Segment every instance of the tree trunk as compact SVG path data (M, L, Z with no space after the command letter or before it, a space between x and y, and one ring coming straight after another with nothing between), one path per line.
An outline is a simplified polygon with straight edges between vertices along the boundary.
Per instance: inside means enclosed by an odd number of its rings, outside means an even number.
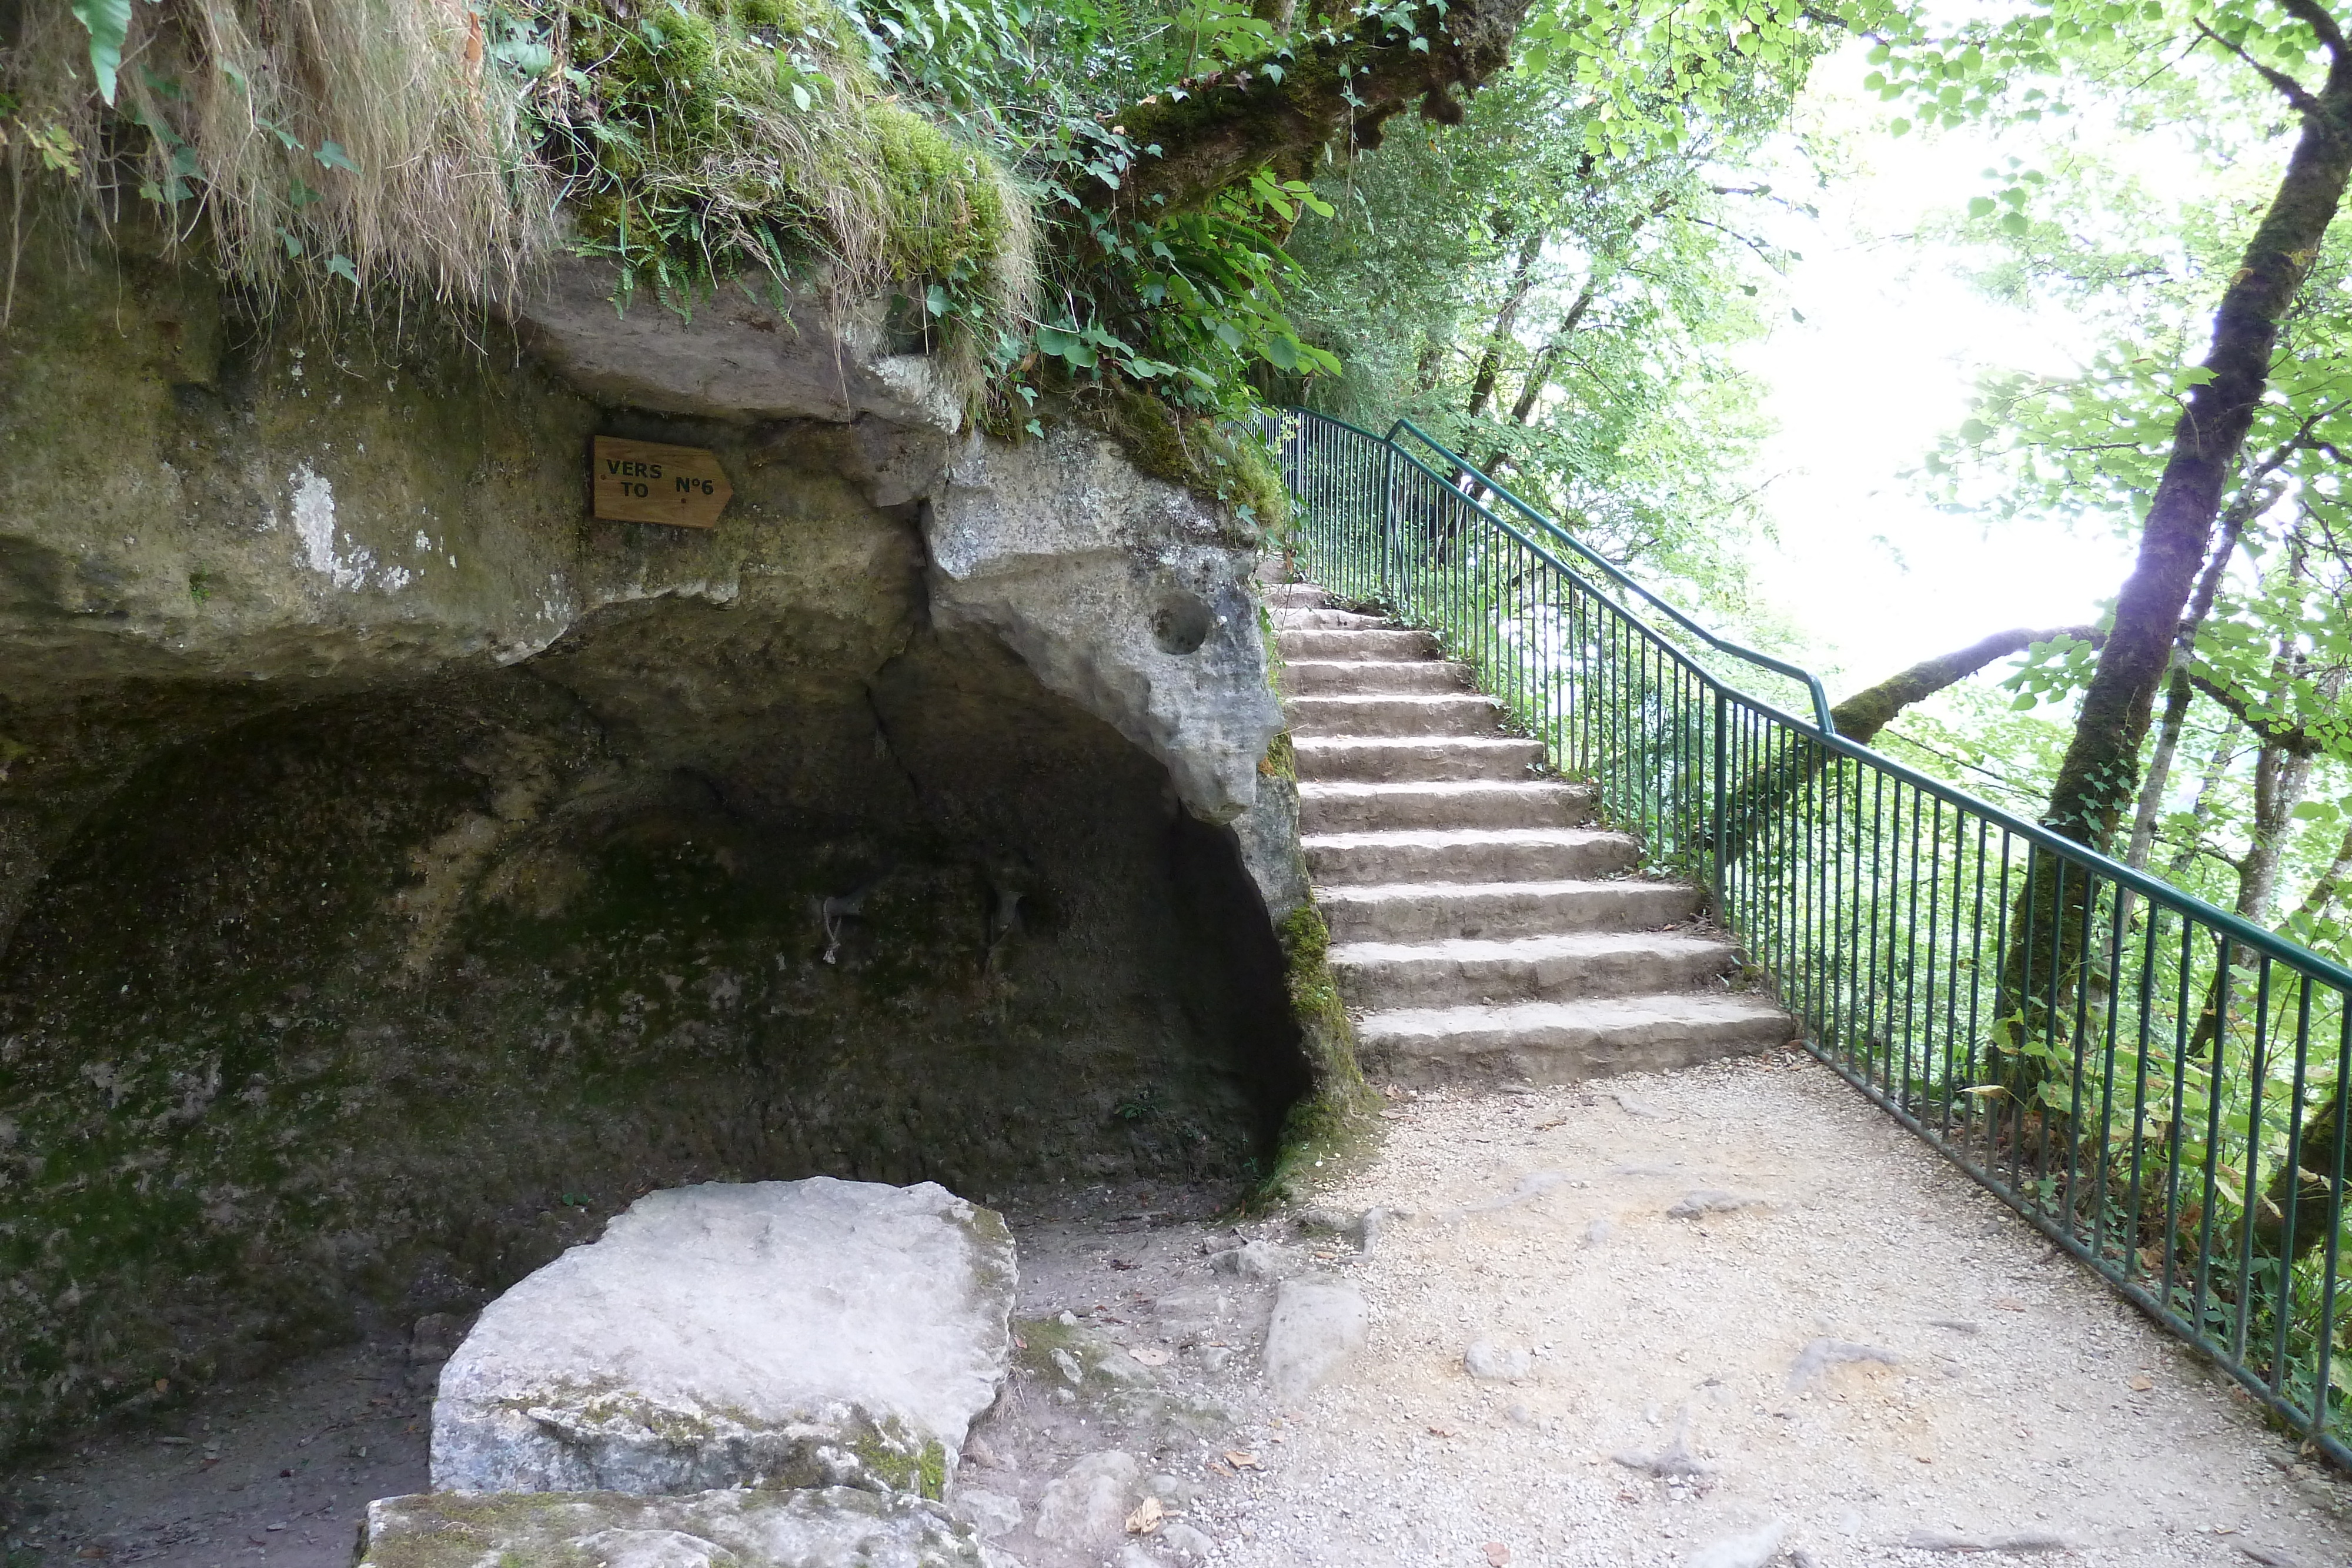
M1257 170L1270 167L1287 177L1307 177L1328 147L1346 154L1379 145L1386 120L1417 105L1423 117L1441 123L1459 122L1465 113L1454 89L1469 93L1508 65L1511 44L1526 16L1530 0L1456 0L1448 9L1416 12L1402 24L1391 12L1372 11L1311 37L1288 40L1264 58L1210 73L1178 90L1161 91L1111 118L1129 151L1081 193L1087 207L1141 218L1194 208Z
M1597 284L1590 277L1564 316L1561 323L1534 357L1510 414L1510 423L1522 427L1528 424L1533 410L1568 342L1594 302ZM1498 446L1487 458L1485 471L1491 476L1497 474L1508 459L1508 451Z
M2137 807L2126 863L2139 869L2146 865L2169 771L2195 695L2188 675L2197 636L2211 607L2246 523L2277 498L2277 487L2268 486L2244 493L2225 511L2220 539L2208 561L2176 638L2163 720Z
M2246 852L2237 860L2238 885L2233 912L2252 923L2263 924L2273 901L2279 863L2289 836L2294 810L2306 793L2316 758L2312 750L2293 748L2284 740L2263 737L2254 772L2254 814ZM2219 1037L2223 1021L2225 973L2218 967L2210 984L2188 1051L2189 1060L2203 1060ZM2294 674L2299 656L2291 643L2281 648L2276 668L2282 678ZM2324 698L2332 703L2341 691L2342 679L2330 677L2318 686Z
M1420 394L1426 395L1434 390L1442 375L1447 352L1451 345L1445 339L1432 335L1425 342L1416 365L1416 386Z
M1510 423L1526 427L1570 340L1596 300L1599 283L1604 280L1604 266L1597 257L1583 287L1564 315L1560 324L1535 356L1510 415ZM1634 215L1619 245L1627 247L1648 221L1665 213L1675 204L1673 194L1661 193L1646 211ZM1508 460L1508 453L1498 446L1488 458L1485 472L1495 476ZM1612 257L1622 253L1621 249L1612 249Z
M1517 315L1530 291L1533 270L1541 252L1545 235L1539 231L1528 236L1522 243L1511 277L1511 288L1496 317L1474 375L1465 412L1467 419L1476 420L1492 396L1499 373L1501 360L1510 342Z
M2342 1154L2338 1125L2342 1088L2339 1083L2306 1116L2292 1165L2282 1165L2266 1186L2265 1201L2256 1214L2256 1234L2265 1251L2274 1256L2286 1249L2297 1260L2323 1244L2338 1224L2335 1176ZM2288 931L2325 915L2352 876L2352 829L2347 829L2334 860L2283 925ZM2285 1245L2290 1192L2294 1197L2294 1233L2290 1249ZM2297 1186L2296 1170L2305 1173Z
M2189 815L2200 822L2204 820L2231 763L2235 760L2238 723L2232 716L2217 736L2197 790L2192 799ZM2200 848L2199 841L2193 838L2178 848L2163 874L2168 882L2178 882L2193 863Z
M2281 322L2297 297L2352 176L2352 52L2326 14L2299 4L2289 8L2319 31L2331 57L2326 85L2317 96L2293 88L2302 129L2281 184L2218 306L2204 382L2193 388L2174 432L2172 447L2146 518L2138 557L2117 601L2114 628L2098 661L2042 820L2051 829L2095 849L2105 850L2137 783L2140 753L2199 567L2206 559L2222 495L2263 394ZM2055 854L2036 851L2011 917L2012 934L1996 1004L1992 1061L1999 1080L2021 1104L2035 1097L2049 1061L2065 1061L2076 1053L2063 1029L2092 921L2093 879Z
M2257 762L2255 776L2256 810L2249 847L2241 862L2235 913L2254 923L2263 923L2275 896L2278 864L2287 841L2293 811L2306 793L2315 760L2311 756L2294 754L2274 744L2264 745Z

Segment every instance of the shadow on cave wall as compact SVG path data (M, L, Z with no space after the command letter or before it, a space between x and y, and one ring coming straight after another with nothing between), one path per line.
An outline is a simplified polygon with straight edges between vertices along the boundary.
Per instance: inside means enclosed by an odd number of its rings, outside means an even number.
M919 632L866 682L768 695L743 622L722 648L702 634L716 608L665 600L624 607L525 666L438 684L351 695L245 720L151 760L88 820L32 894L0 961L0 1447L65 1420L148 1397L156 1379L241 1375L363 1323L481 1302L648 1188L711 1178L934 1179L984 1201L1057 1184L1140 1177L1231 1187L1255 1173L1307 1079L1273 935L1228 834L1178 811L1164 771L1099 721L1045 690L998 644ZM727 680L669 681L688 643L703 661L744 660Z

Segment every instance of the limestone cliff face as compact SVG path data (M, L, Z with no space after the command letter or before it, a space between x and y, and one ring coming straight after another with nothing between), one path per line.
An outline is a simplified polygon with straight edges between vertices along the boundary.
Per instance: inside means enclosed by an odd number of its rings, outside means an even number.
M1056 1179L1241 1178L1260 1160L1307 1076L1266 909L1291 855L1278 796L1254 788L1276 728L1242 549L1210 510L1074 432L1016 450L957 433L953 412L885 364L857 396L728 416L721 393L674 390L692 354L606 355L587 396L552 370L592 353L584 335L528 352L500 326L324 329L262 319L203 277L101 247L81 260L34 247L0 343L0 1446L186 1379L234 1374L358 1323L482 1301L650 1186L714 1177L936 1178L982 1200ZM712 447L737 487L729 515L708 533L588 518L584 450L600 432ZM729 352L755 356L766 333L740 323Z

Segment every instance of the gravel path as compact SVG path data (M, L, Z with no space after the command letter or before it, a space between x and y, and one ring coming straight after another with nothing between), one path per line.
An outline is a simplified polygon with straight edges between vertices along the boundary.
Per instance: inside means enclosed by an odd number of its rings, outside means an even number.
M2246 1399L1811 1059L1780 1056L1571 1090L1403 1101L1379 1156L1328 1197L1333 1205L1410 1211L1345 1268L1372 1305L1371 1341L1343 1375L1274 1420L1268 1471L1203 1497L1192 1521L1223 1542L1213 1560L1226 1564L1742 1565L2053 1562L2105 1564L2346 1564L2352 1531L2334 1474L2302 1464ZM1466 1375L1464 1352L1486 1341L1476 1359L1500 1378Z
M1014 1213L1022 1250L1021 1357L1006 1391L968 1446L958 1495L1024 1568L1738 1568L2037 1563L2341 1568L2352 1560L2352 1487L2297 1457L2245 1398L1809 1058L1780 1056L1548 1092L1397 1098L1378 1152L1323 1196L1326 1220L1385 1208L1364 1251L1280 1215L1238 1226L1201 1217L1208 1195L1189 1189L1074 1188ZM422 1486L426 1385L394 1340L331 1353L0 1472L0 1564L12 1568L142 1563L160 1568L328 1568L349 1560L352 1522L364 1500ZM1276 1400L1257 1371L1282 1275L1356 1288L1370 1309L1369 1343L1313 1394Z

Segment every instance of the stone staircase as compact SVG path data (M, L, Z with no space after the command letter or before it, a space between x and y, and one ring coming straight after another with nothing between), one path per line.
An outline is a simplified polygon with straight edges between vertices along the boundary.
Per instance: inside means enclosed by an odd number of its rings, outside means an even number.
M1729 989L1734 946L1701 919L1701 890L1639 875L1633 838L1589 825L1593 790L1545 775L1540 744L1501 732L1499 705L1475 690L1468 668L1442 660L1433 636L1328 607L1329 595L1308 584L1267 588L1278 633L1300 792L1302 846L1332 937L1331 959L1356 1023L1362 1065L1373 1079L1415 1086L1492 1081L1559 1083L1623 1072L1667 1070L1785 1043L1794 1026L1767 998Z

